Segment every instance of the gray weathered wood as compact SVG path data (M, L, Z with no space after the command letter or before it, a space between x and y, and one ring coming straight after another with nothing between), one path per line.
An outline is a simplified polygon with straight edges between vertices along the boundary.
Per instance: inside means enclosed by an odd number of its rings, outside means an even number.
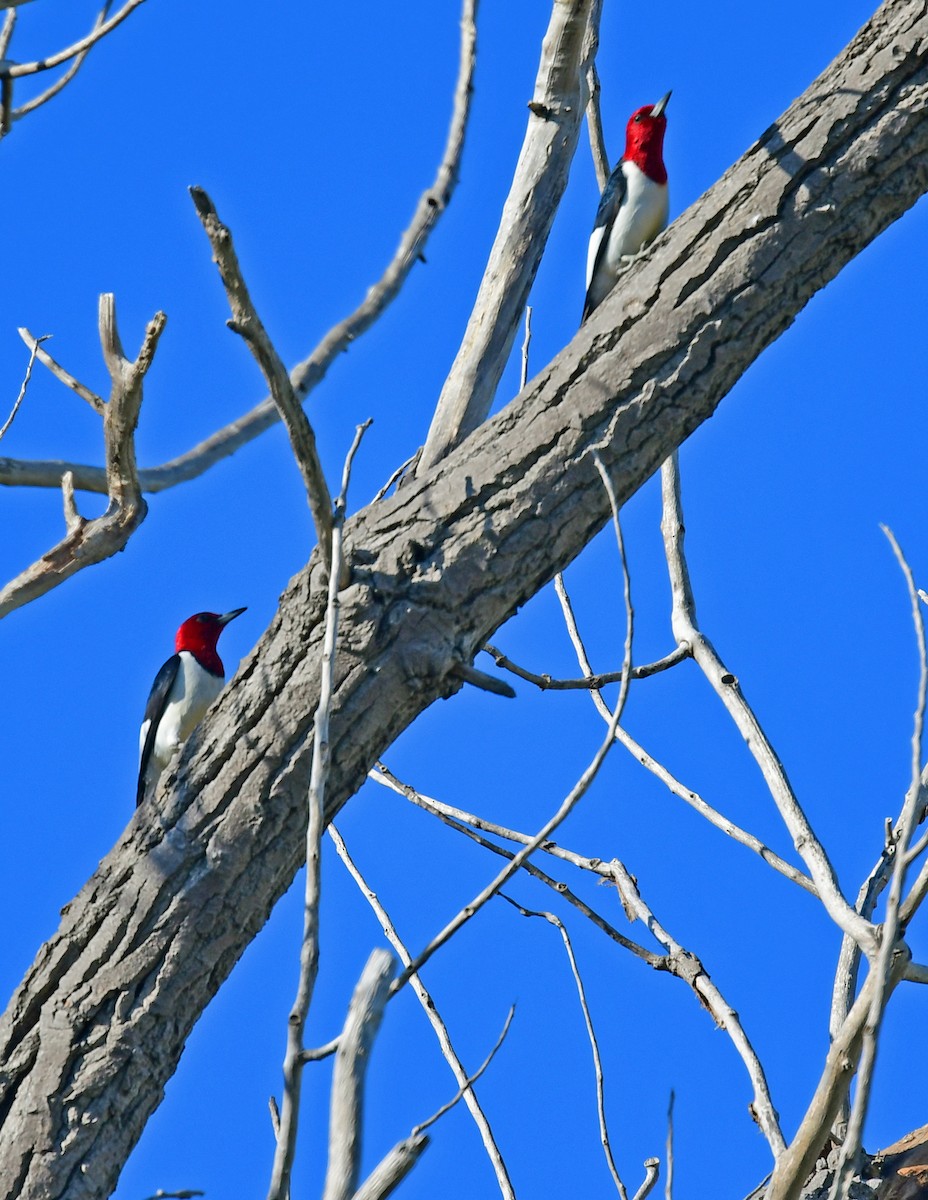
M601 4L589 0L555 0L544 42L525 137L498 231L460 349L439 398L416 472L421 475L475 430L487 417L524 311L567 180L587 104L586 73L595 53Z
M350 1200L357 1189L360 1171L363 1128L363 1108L366 1074L374 1041L379 1030L397 964L393 954L384 949L374 949L354 990L345 1025L340 1038L333 1071L330 1107L328 1163L322 1200Z
M928 188L928 14L924 0L893 0L731 170L662 236L571 343L522 394L439 465L392 498L359 513L345 529L353 555L353 581L344 591L332 721L328 816L334 815L361 783L374 760L431 702L461 686L451 667L471 658L491 632L579 552L608 517L607 499L588 452L596 445L622 503L705 418L759 353L790 324L809 297ZM302 854L313 714L318 698L325 598L324 572L313 563L290 582L271 625L186 750L63 916L60 930L41 950L0 1023L0 1197L85 1200L107 1196L174 1068L193 1024L291 880Z

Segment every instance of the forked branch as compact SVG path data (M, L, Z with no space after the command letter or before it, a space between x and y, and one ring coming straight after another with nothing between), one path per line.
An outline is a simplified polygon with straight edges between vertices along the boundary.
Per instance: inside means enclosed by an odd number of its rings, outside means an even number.
M843 932L853 937L871 958L876 952L877 944L874 927L849 904L841 891L835 872L823 845L817 837L791 786L784 767L742 692L737 678L722 662L713 645L698 626L695 603L684 551L684 527L677 455L675 452L661 467L663 513L661 525L672 591L672 630L677 641L689 643L695 661L729 713L755 759L783 821L814 882L819 897L829 915Z
M70 46L44 59L20 64L7 60L7 53L16 23L16 9L7 2L7 15L0 38L0 138L8 133L13 123L46 103L61 91L74 78L92 48L126 19L145 0L129 0L112 18L108 16L113 0L106 0L89 34ZM18 107L13 107L14 80L31 76L71 61L71 65L51 86Z
M50 591L79 570L106 559L124 548L129 538L144 518L148 508L141 493L136 465L134 437L143 395L143 380L150 367L167 317L159 311L149 322L137 358L130 360L124 355L116 324L115 300L111 293L100 296L99 329L104 359L112 381L108 404L68 376L65 381L100 413L103 421L106 490L110 501L102 516L85 520L75 507L73 481L66 470L59 481L63 489L67 530L65 538L0 591L0 617ZM41 362L50 358L26 332L25 339Z
M412 957L378 896L369 885L351 857L341 836L334 824L330 824L329 833L344 864L375 914L384 932L407 971L408 979L437 1038L443 1055L459 1085L458 1098L463 1098L476 1125L504 1200L516 1200L505 1164L488 1121L472 1086L489 1062L496 1050L473 1076L468 1075L452 1044L449 1032L432 998L417 972L408 970L412 963ZM410 1136L415 1138L450 1106L446 1106L434 1117L416 1128ZM508 1030L508 1019L503 1034Z
M381 277L368 290L362 304L325 334L314 350L289 373L294 394L302 403L323 379L334 361L374 324L399 293L414 265L423 258L428 240L448 206L457 185L462 152L470 114L476 56L476 0L462 0L459 67L449 128L443 156L432 184L420 196L411 223L403 233L398 248ZM176 458L139 472L143 491L156 493L198 477L273 426L281 417L272 397L267 397L252 409ZM63 472L70 469L78 490L105 492L105 476L101 469L89 465L64 462L0 459L0 485L56 488Z

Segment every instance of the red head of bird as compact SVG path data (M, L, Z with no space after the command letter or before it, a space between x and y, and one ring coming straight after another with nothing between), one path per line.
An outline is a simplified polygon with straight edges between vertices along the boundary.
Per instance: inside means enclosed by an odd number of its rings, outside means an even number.
M635 163L654 183L663 184L667 183L667 173L662 157L663 143L667 122L665 111L671 92L667 92L655 105L646 105L635 111L628 121L626 133L626 146L623 160Z
M198 613L185 620L178 629L175 638L175 649L177 653L189 651L205 669L220 677L224 675L224 668L217 652L217 642L222 631L229 622L245 611L244 607L222 614L204 612Z

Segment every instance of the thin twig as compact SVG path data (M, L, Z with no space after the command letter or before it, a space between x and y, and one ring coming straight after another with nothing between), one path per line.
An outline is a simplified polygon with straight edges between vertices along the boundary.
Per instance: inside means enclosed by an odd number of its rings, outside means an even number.
M300 956L300 973L297 995L288 1020L287 1048L284 1063L284 1093L268 1200L287 1200L295 1150L304 1059L303 1035L318 971L319 906L321 895L321 839L324 828L324 801L329 761L329 716L334 687L335 653L340 605L338 583L342 565L342 537L351 464L363 431L359 427L345 462L341 491L331 521L328 592L319 699L314 719L313 748L308 801L308 818L306 836L306 875L303 937Z
M536 686L541 690L563 691L568 690L599 690L610 684L621 682L624 672L621 670L596 674L577 679L558 679L546 673L537 674L517 664L496 647L488 643L482 649L493 657L497 666ZM647 678L667 670L692 657L689 645L681 645L664 657L649 664L632 667L629 673L631 679L636 680Z
M615 858L611 864L613 875L625 907L643 922L668 953L671 960L678 965L680 973L703 1000L719 1026L725 1030L744 1063L754 1090L752 1114L767 1141L775 1160L782 1154L786 1146L769 1090L763 1067L742 1025L738 1014L727 1002L697 956L677 942L662 925L641 896L636 882L622 862Z
M525 309L524 336L521 353L520 391L525 388L528 379L529 361L529 353L532 333L531 330L532 306L528 304Z
M28 63L11 65L1 72L12 79L20 78L53 68L88 50L125 20L145 0L127 0L126 4L111 18L102 24L96 21L90 33L69 47L46 58Z
M67 71L53 84L38 95L13 110L11 116L14 121L19 120L45 104L61 91L74 79L87 57L94 43L93 41L77 54ZM91 33L98 33L105 21L112 5L112 0L107 0L97 17L97 21Z
M668 1106L667 1117L666 1157L665 1200L672 1200L674 1165L674 1114L675 1092L671 1088Z
M63 506L66 528L69 534L77 534L86 525L86 521L77 510L72 476L71 472L65 472L61 482L63 498Z
M25 344L34 352L35 356L55 377L88 403L98 415L103 416L107 404L102 397L84 385L62 367L41 345L49 335L36 339L26 327L19 327L18 332Z
M370 779L396 792L484 848L511 861L513 852L488 840L474 830L480 829L511 841L527 844L532 840L529 835L507 829L422 794L396 778L383 763L378 763L377 768L369 772ZM521 864L523 870L544 884L569 903L614 941L656 970L668 970L665 957L644 948L621 933L560 881L554 879L529 860ZM586 858L551 842L545 842L539 847L542 851L598 876L609 883L613 882L609 867L599 859Z
M617 859L607 864L597 859L587 859L549 843L541 845L543 850L593 871L616 886L621 896L628 898L632 919L641 919L669 953L658 956L617 934L600 918L594 922L622 945L655 969L669 972L687 984L720 1027L725 1029L744 1064L754 1087L754 1112L772 1147L783 1144L762 1066L740 1022L738 1015L725 1000L698 958L678 944L662 927L642 899L631 876ZM511 852L481 839L463 826L464 820L513 840L529 840L526 835L502 828L421 795L399 781L379 763L377 771L370 772L370 778L404 795L425 809L434 813L487 848L512 860ZM572 898L565 887L545 875L531 864L525 864L527 870L567 899ZM460 822L451 817L451 812L462 818Z
M664 783L668 790L696 811L715 827L738 843L753 851L782 876L817 897L818 893L814 883L809 876L782 858L755 835L739 826L706 801L701 795L681 782L662 764L651 755L625 730L620 725L616 737L638 762Z
M857 990L861 951L853 939L844 935L834 979L829 1027L829 1036L834 1038L847 1016ZM880 856L858 893L855 909L868 919L872 916L879 898L891 878L895 857L902 832L902 821L908 794L908 788L901 813L894 826L890 821ZM928 889L928 871L924 867L902 906L900 915L904 926L920 905ZM920 774L918 799L916 805L916 823L924 822L928 797L928 766ZM849 1106L845 1100L834 1127L835 1140L843 1143L846 1137ZM928 833L909 848L905 855L908 866L928 847Z
M646 751L620 724L616 731L616 738L636 759L640 764L661 780L672 793L696 810L718 829L737 842L754 851L774 869L812 894L817 895L815 886L811 879L779 856L754 835L737 825L704 800L699 794L679 781L657 760ZM563 578L560 574L555 579L555 586L570 637L581 669L591 678L603 678L594 675ZM589 689L595 707L607 724L611 721L612 712L598 689ZM680 646L680 652L690 657L688 643ZM637 677L634 667L631 672L632 679Z
M595 60L599 49L602 0L594 0L591 12L586 45L584 49L584 61L588 64L586 74L586 83L588 98L585 113L593 161L600 192L604 189L610 173L608 157L605 146L601 116L601 87Z
M616 1188L622 1200L627 1200L627 1191L619 1174L612 1151L605 1111L604 1075L599 1047L582 979L566 926L556 915L548 911L538 911L525 908L507 895L500 893L501 897L506 900L525 917L535 917L543 919L558 929L565 947L582 1011L593 1058L600 1137L608 1168Z
M622 713L622 705L617 705L615 715L606 737L597 750L590 763L557 810L527 844L516 853L504 869L476 896L431 940L393 985L397 991L408 979L411 973L419 971L426 961L485 905L530 856L570 814L589 788L599 771L614 741L614 734Z
M610 175L610 162L606 147L601 114L601 85L595 61L591 61L587 74L587 83L590 97L586 109L587 126L596 179L600 192L604 191Z
M13 83L7 74L1 74L0 79L0 139L9 133L12 124L13 104ZM17 20L17 13L15 7L7 8L6 16L0 35L0 65L5 61Z
M193 1198L204 1196L205 1192L195 1189L183 1189L176 1191L165 1191L159 1188L153 1195L147 1198L147 1200L193 1200Z
M144 378L152 363L154 354L167 318L159 311L148 324L138 355L131 361L124 354L116 323L115 299L111 294L103 294L99 304L99 330L104 360L111 378L110 401L102 406L105 459L105 490L109 497L109 506L101 516L88 521L80 518L73 501L74 482L65 469L58 480L63 489L67 525L67 536L0 591L0 617L53 589L84 567L100 562L123 548L148 511L141 493L136 465L134 440L142 399ZM45 351L38 349L35 356L42 362Z
M468 1076L451 1042L447 1027L443 1021L421 979L413 967L411 955L399 936L386 910L353 861L336 827L330 823L328 831L340 857L375 913L387 937L406 969L405 976L409 981L437 1037L444 1057L464 1094L464 1099L479 1132L497 1179L501 1194L508 1200L516 1200L507 1170L488 1121L472 1088L468 1083Z
M918 821L923 757L922 748L928 687L928 654L920 603L911 569L891 529L883 524L882 529L890 543L908 588L920 665L920 676L911 742L911 779L904 806L897 840L878 957L872 969L877 980L864 1030L853 1105L831 1192L831 1200L843 1200L857 1166L862 1147L863 1126L869 1104L876 1059L878 1037L890 991L890 977L893 959L903 928L899 918L908 863L907 853Z
M47 334L37 339L31 350L26 370L17 398L7 419L0 429L0 439L1 441L11 426L24 399L31 377L35 361L40 344L52 336Z
M354 311L327 332L308 357L291 369L290 380L295 394L302 402L324 378L333 362L378 319L400 291L414 265L424 256L425 246L451 200L457 183L461 158L470 113L476 57L476 0L462 0L460 57L451 118L443 156L431 185L421 195L409 226L403 233L397 250L380 279L366 291L365 299ZM273 426L281 417L271 397L267 397L249 411L177 457L139 473L144 492L157 493L196 478ZM57 487L63 470L72 469L76 488L93 492L105 492L103 471L88 464L40 462L5 462L2 481L20 486Z
M318 1047L304 1049L301 1056L304 1063L321 1061L331 1056L338 1050L340 1042L340 1035L332 1039L327 1043Z
M419 452L418 450L395 469L386 482L375 495L371 503L376 503L385 497L391 488L401 480L418 459Z
M507 1035L515 1014L515 1003L510 1008L505 1019L503 1027L496 1041L479 1068L466 1079L464 1083L453 1097L439 1108L433 1115L417 1125L412 1132L412 1136L418 1135L437 1121L458 1104L468 1091L480 1078L484 1074L502 1045Z
M294 389L287 371L263 325L249 294L233 244L231 232L221 221L211 199L201 187L190 187L190 193L210 243L233 316L227 325L244 339L261 369L290 440L291 447L303 480L320 550L327 570L331 570L332 516L332 501L317 450L314 432Z
M676 452L661 467L663 512L661 525L673 598L671 621L673 633L678 642L686 641L692 646L694 659L728 711L755 759L783 821L816 886L820 900L831 918L842 931L851 935L870 958L876 953L877 943L874 927L852 908L842 893L833 867L823 845L817 837L792 788L782 763L741 691L737 677L725 667L711 643L698 627L694 599L683 547L684 529L677 457Z

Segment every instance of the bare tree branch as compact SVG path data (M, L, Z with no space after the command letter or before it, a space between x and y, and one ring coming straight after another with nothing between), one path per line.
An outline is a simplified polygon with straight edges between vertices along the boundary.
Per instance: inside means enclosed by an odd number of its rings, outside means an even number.
M147 1198L147 1200L191 1200L196 1197L204 1196L206 1194L202 1190L192 1189L183 1189L176 1191L165 1191L159 1188L153 1195Z
M460 1102L472 1087L487 1070L505 1040L515 1014L515 1003L508 1011L503 1027L496 1041L482 1063L473 1074L468 1076L456 1094L444 1104L430 1117L415 1127L413 1133L418 1134L436 1122Z
M710 641L698 626L693 594L683 548L684 529L677 457L675 453L661 467L663 506L662 528L673 599L671 622L674 638L692 646L693 657L729 713L756 761L779 812L814 882L820 899L829 915L842 931L852 936L869 956L875 955L877 942L873 926L850 906L842 893L835 873L824 847L816 836L794 793L784 768L755 715L741 692L737 677L725 667Z
M525 387L528 379L529 365L529 355L532 333L531 328L532 306L527 305L525 311L524 334L521 355L520 390Z
M103 416L107 404L102 397L84 385L62 367L41 345L49 335L36 339L26 327L20 327L18 331L22 339L43 365L58 379L88 403L98 415Z
M315 711L312 760L308 796L308 813L305 842L306 879L304 905L304 924L297 995L288 1020L287 1048L284 1063L284 1091L268 1200L288 1200L299 1117L302 1073L306 1060L303 1044L303 1036L318 971L319 943L319 906L321 898L321 840L325 826L325 793L329 771L329 729L334 681L334 668L340 609L339 584L342 567L343 531L352 461L365 427L358 428L344 465L341 490L330 522L326 619L318 704ZM356 1183L356 1170L351 1180Z
M845 935L842 940L833 988L829 1028L830 1037L834 1038L847 1016L856 993L861 955L860 949L854 939ZM879 898L890 879L893 870L898 843L901 835L903 814L888 830L880 856L858 893L855 908L864 918L871 919ZM902 906L904 924L908 921L920 905L928 889L928 873L923 869ZM918 821L925 819L925 804L928 797L928 767L921 772L917 807ZM849 1108L844 1105L835 1126L835 1137L842 1142L845 1137ZM910 864L924 848L928 834L905 855Z
M592 62L587 71L587 85L590 98L588 102L586 113L591 152L598 185L601 193L605 187L611 172L609 157L606 148L600 107L601 86L596 64Z
M3 24L0 30L0 63L6 60L10 44L15 29L17 18L16 8L7 5Z
M413 1135L396 1145L390 1153L375 1169L354 1195L353 1200L385 1200L410 1172L429 1143L429 1138L424 1135Z
M732 839L757 853L766 863L785 877L817 896L817 891L812 880L773 851L754 835L737 825L704 800L699 794L676 779L667 768L645 750L620 724L616 730L616 738L633 756L638 762L663 782L669 790ZM563 578L559 574L555 579L555 587L580 667L590 679L601 679L606 677L593 675L592 669ZM592 688L591 695L594 705L607 724L612 720L612 712L598 689ZM691 657L688 643L683 643L677 650L685 657ZM667 662L674 657L673 653L661 662ZM637 678L634 668L630 676Z
M513 852L480 836L477 829L526 846L533 841L532 836L500 825L425 795L400 780L380 761L376 769L369 772L370 779L394 791L491 852L511 861L515 856ZM657 955L624 936L582 900L571 892L567 885L548 876L529 859L521 863L521 868L565 899L613 940L656 970L668 969L663 956ZM595 875L606 882L615 883L610 868L602 859L587 857L551 841L545 841L538 847L545 853Z
M775 1160L785 1151L786 1144L779 1126L778 1116L773 1105L762 1064L744 1030L737 1013L727 1002L696 955L682 946L668 933L642 898L634 879L619 859L613 859L610 866L625 907L644 923L652 934L661 944L677 967L680 977L685 979L701 999L720 1027L725 1030L742 1060L755 1091L751 1112L767 1141Z
M369 773L370 779L393 790L483 847L500 856L512 860L514 853L482 837L474 830L481 829L507 839L525 844L531 841L531 836L507 829L426 796L396 778L383 764L379 763L377 768ZM667 969L664 956L658 955L627 938L577 896L561 881L556 881L529 860L521 864L522 869L540 881L573 906L610 938L653 968L659 970ZM602 879L613 882L608 867L602 865L602 860L585 858L552 842L543 842L540 847L544 852L598 875Z
M536 686L541 690L581 690L598 691L609 684L621 682L624 674L622 670L591 675L576 679L557 679L548 674L536 674L515 663L496 647L488 643L482 648L493 657L497 666ZM630 668L629 677L634 680L644 679L669 669L692 656L688 645L681 645L663 658L653 663Z
M659 1180L659 1158L653 1157L646 1160L643 1165L646 1173L645 1178L640 1187L633 1198L633 1200L645 1200Z
M923 756L922 747L928 691L928 654L920 603L911 569L892 531L885 524L882 528L890 543L907 585L919 657L920 675L911 743L911 779L898 829L894 861L877 959L872 968L876 981L864 1031L854 1101L831 1192L831 1200L843 1200L858 1165L862 1149L863 1126L869 1104L877 1051L877 1041L890 991L890 978L893 961L903 929L900 918L911 840L918 822Z
M386 910L353 861L343 840L334 825L330 824L329 833L343 862L375 913L385 934L406 969L406 975L436 1035L443 1055L458 1083L466 1104L477 1127L497 1180L501 1195L508 1200L516 1200L505 1163L500 1152L488 1120L473 1090L472 1083L451 1042L448 1030L417 971L413 969L412 957L396 930ZM425 1128L426 1122L411 1133L413 1138Z
M586 104L585 53L593 53L588 32L594 7L592 0L555 0L544 42L525 137L495 241L464 338L441 394L416 472L420 476L484 421L490 409L525 307L567 179Z
M332 501L318 454L313 430L293 387L288 373L259 317L242 274L229 229L222 223L210 198L201 187L190 187L190 194L213 250L214 260L218 268L233 316L227 325L244 339L264 375L280 417L286 427L292 450L303 480L320 550L327 570L331 570L332 520Z
M825 1067L810 1104L790 1145L778 1158L764 1194L764 1200L798 1200L805 1181L814 1167L855 1072L859 1058L864 1029L878 984L878 975L871 970L839 1033L832 1040L826 1059ZM904 951L896 953L890 977L889 990L893 989L904 973L908 953Z
M13 79L21 78L56 67L79 55L83 54L125 20L145 0L128 0L121 9L112 17L101 24L98 18L89 34L65 49L40 60L22 64L11 64L0 70L0 75Z
M598 52L602 4L602 0L594 0L583 55L583 61L588 64L586 71L586 83L588 98L585 114L595 172L600 192L604 189L611 171L603 133L600 102L601 94L601 87L596 65L596 56Z
M667 971L688 984L719 1027L725 1029L744 1064L754 1087L755 1098L752 1110L775 1155L785 1146L771 1101L763 1068L740 1022L738 1015L725 1000L698 958L678 944L663 928L641 897L633 878L617 859L607 863L597 859L585 860L561 847L545 843L541 849L593 871L616 886L632 920L641 919L667 951L665 956L655 955L620 935L613 938L655 969ZM426 797L403 785L381 766L382 775L372 771L371 777L404 794L415 803L437 815L487 848L512 860L511 852L479 838L449 814L454 813L476 825L513 840L528 842L527 836L496 826ZM567 889L546 876L529 862L523 866L565 898L573 900ZM612 936L616 933L599 918L593 922ZM581 901L576 907L586 908Z
M112 0L107 0L98 16L90 36L99 35L76 55L67 71L48 88L24 104L12 110L11 117L13 121L19 120L45 104L66 87L78 73L92 47L99 38L101 28L105 22L112 4Z
M332 1080L327 1169L322 1200L350 1200L357 1188L362 1148L364 1083L373 1043L379 1029L396 965L393 955L383 949L375 949L371 954L354 992L336 1056Z
M469 116L476 56L476 21L477 0L462 0L460 62L448 135L442 159L432 185L421 195L411 223L402 236L399 247L381 278L369 289L363 303L325 335L309 356L290 371L290 383L301 403L324 378L333 362L380 317L397 295L414 265L421 259L430 236L450 202L456 186ZM270 396L248 412L174 459L139 473L143 491L154 494L196 478L273 426L281 418ZM82 464L41 461L22 461L0 458L0 484L11 486L57 487L63 470L71 469L78 489L94 492L105 491L104 473L98 468Z
M615 730L621 718L622 706L621 702L617 705L614 717L606 738L601 744L589 765L557 810L536 835L514 855L506 867L445 926L418 955L394 984L394 990L398 990L408 979L413 972L418 972L426 961L489 901L528 858L570 814L590 787L613 743Z
M104 359L112 381L111 396L102 413L106 466L105 475L109 504L104 515L87 521L79 516L74 503L73 480L67 472L62 472L67 536L0 591L0 617L50 591L84 567L100 562L123 548L148 511L141 494L135 460L134 436L142 400L143 379L151 364L166 318L160 311L148 324L138 356L132 362L124 356L116 325L115 302L111 293L100 296L99 327ZM35 356L42 360L44 352L35 348Z
M0 441L5 436L12 424L25 396L30 381L35 360L39 349L40 343L48 339L52 335L44 335L35 342L32 348L23 380L16 400L7 419L0 428Z
M600 1138L608 1168L616 1188L622 1200L627 1200L627 1191L619 1174L612 1151L605 1111L604 1075L599 1047L582 980L568 932L563 922L554 913L527 909L503 893L499 894L524 916L541 918L557 928L564 943L584 1019L593 1059Z

